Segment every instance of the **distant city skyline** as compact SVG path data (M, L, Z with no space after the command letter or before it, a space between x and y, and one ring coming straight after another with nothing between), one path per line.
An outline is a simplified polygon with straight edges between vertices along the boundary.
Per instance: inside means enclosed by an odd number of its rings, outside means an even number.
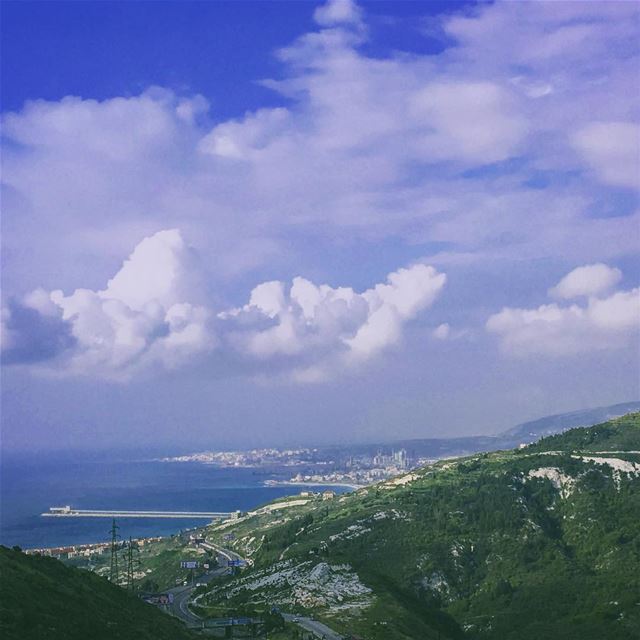
M328 2L3 3L2 59L2 449L216 449L351 443L495 433L545 415L636 400L640 397L640 111L635 88L640 80L639 5L626 2L530 2L449 2Z

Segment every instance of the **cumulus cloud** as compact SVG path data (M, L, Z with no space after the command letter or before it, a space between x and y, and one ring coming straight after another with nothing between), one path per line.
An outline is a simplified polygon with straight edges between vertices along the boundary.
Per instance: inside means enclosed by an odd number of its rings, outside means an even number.
M1 334L2 360L3 364L36 363L49 360L75 346L76 340L72 333L72 326L63 320L61 310L52 303L46 292L38 290L20 302L11 298L1 311Z
M349 287L334 288L328 285L319 285L300 277L294 278L290 287L279 281L267 282L254 288L247 305L220 313L219 318L235 327L228 332L229 341L235 350L249 357L265 360L272 357L290 358L295 368L294 373L301 380L315 380L340 366L360 364L400 341L404 325L432 303L444 286L447 277L430 266L419 264L390 273L385 281L359 294Z
M511 355L522 356L541 354L552 356L561 356L607 349L624 348L639 337L640 325L640 288L606 294L612 283L617 282L618 274L607 272L610 279L597 281L585 275L603 273L602 265L591 265L576 269L566 276L554 290L559 297L573 297L589 295L585 303L566 306L547 304L534 308L505 308L487 320L486 329L500 337L502 349Z
M320 285L296 276L290 286L280 281L265 282L254 287L245 306L214 312L205 299L198 260L178 229L161 231L142 240L103 290L77 289L67 296L60 290L46 291L38 289L19 302L11 301L3 311L3 357L6 364L49 361L58 372L126 380L135 373L157 366L172 369L204 356L240 359L255 372L274 363L301 381L318 380L341 367L359 364L400 341L405 324L430 305L444 286L447 277L430 266L419 264L390 273L385 281L359 294L349 287Z
M116 275L109 280L104 291L98 293L103 298L120 300L132 309L140 311L152 300L167 309L187 299L193 300L202 296L202 284L199 277L195 254L186 244L179 230L172 229L159 232L142 240L135 248Z
M198 304L198 274L193 267L194 257L177 229L159 232L142 240L103 290L77 289L67 296L60 289L49 292L40 289L26 297L20 306L10 305L5 312L4 327L9 337L3 344L3 360L8 364L56 358L55 369L61 372L86 374L109 378L126 378L145 365L158 364L171 368L180 364L194 354L211 348L214 342L206 327L208 310ZM49 351L38 350L46 357L32 357L45 338L50 345Z
M610 267L602 262L597 264L581 266L573 270L561 279L559 283L549 290L549 294L555 298L570 299L582 296L595 296L606 292L618 283L622 277L622 273L619 269Z

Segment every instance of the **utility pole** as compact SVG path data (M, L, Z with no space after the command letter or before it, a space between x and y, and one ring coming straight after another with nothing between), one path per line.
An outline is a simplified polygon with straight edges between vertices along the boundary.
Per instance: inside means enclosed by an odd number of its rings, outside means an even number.
M109 580L117 585L119 576L118 559L118 541L119 535L117 532L119 528L116 523L115 517L112 521L111 534L111 550L110 567Z

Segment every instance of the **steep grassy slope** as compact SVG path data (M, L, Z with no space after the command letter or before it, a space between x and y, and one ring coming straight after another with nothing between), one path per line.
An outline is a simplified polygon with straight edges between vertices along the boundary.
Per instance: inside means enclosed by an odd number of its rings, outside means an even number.
M638 426L640 413L630 413L622 417L586 428L575 428L561 434L548 436L529 446L524 450L525 452L538 451L579 451L588 452L611 451L619 452L626 451L633 451L638 452L640 448L640 440L638 436Z
M193 637L180 623L95 574L70 567L52 558L27 555L19 551L0 547L0 636L5 640L97 640L101 639L142 640L186 640Z
M343 633L355 633L372 640L451 638L539 640L547 637L588 640L640 638L640 455L628 452L640 450L640 414L635 414L588 429L576 429L523 450L485 454L441 462L401 478L333 501L315 503L209 530L210 537L222 541L232 533L236 539L224 542L252 558L254 567L203 595L198 602L210 611L248 610L270 603L291 611L312 613ZM622 450L628 453L602 455L593 452Z

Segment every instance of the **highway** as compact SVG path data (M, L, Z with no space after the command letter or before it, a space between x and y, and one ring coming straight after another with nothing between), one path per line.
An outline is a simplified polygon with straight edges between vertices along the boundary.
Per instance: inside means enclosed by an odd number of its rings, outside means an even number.
M173 603L169 606L169 610L172 614L185 622L190 627L202 625L202 619L189 610L188 605L192 593L195 588L194 584L172 588L168 590L168 593L172 593L174 597ZM241 560L247 562L240 555L230 550L225 549L207 541L199 543L201 547L208 549L226 560ZM198 582L203 582L208 583L217 576L223 575L228 569L224 565L198 578Z
M326 640L343 640L342 636L324 624L320 622L307 617L290 614L282 614L286 621L295 623L304 629L313 633L319 638Z
M168 592L173 594L174 598L173 603L170 604L168 608L173 615L179 618L190 627L199 626L201 622L200 618L191 612L187 606L194 587L190 586L183 586L168 590Z
M191 594L195 588L194 584L193 585L181 586L170 589L166 592L173 594L174 598L173 603L169 605L169 611L184 622L190 627L201 626L203 620L198 616L189 610L188 605L191 598ZM226 567L221 567L211 571L197 579L199 583L208 583L217 576L224 574L227 570Z
M201 627L203 620L188 608L194 586L189 585L176 587L167 591L174 595L174 601L169 607L169 611L184 622L189 627ZM299 626L303 629L312 633L319 639L328 640L343 640L342 636L324 624L311 618L292 614L282 613L284 619ZM199 544L228 560L241 560L247 563L247 560L235 552L224 548L207 541ZM203 576L198 577L198 581L208 583L216 577L223 574L227 571L227 567L220 567L209 572Z
M200 546L213 552L223 557L227 560L238 560L248 565L252 564L252 562L245 558L244 558L237 553L228 549L223 548L209 541L204 542L200 542Z

